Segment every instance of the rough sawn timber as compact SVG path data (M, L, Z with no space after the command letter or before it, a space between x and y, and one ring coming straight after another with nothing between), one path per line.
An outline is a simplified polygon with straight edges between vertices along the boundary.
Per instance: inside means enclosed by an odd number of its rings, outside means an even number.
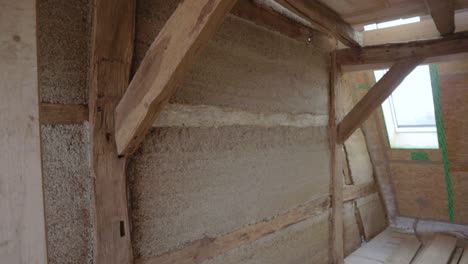
M351 136L354 131L370 116L373 111L383 103L406 77L416 67L424 60L420 57L412 58L395 63L390 69L352 109L338 125L338 142L342 143Z
M91 154L91 171L95 184L95 238L94 257L95 263L111 263L128 264L133 263L127 195L126 174L126 158L119 158L116 149L114 139L114 113L115 107L128 86L133 50L136 0L94 0L94 13L93 22L89 109Z
M115 122L117 151L121 155L128 155L134 152L152 125L157 115L175 92L178 83L193 63L201 50L208 42L225 17L236 2L236 0L198 0L196 1L183 1L178 7L154 41L145 56L128 89L116 108L115 113Z

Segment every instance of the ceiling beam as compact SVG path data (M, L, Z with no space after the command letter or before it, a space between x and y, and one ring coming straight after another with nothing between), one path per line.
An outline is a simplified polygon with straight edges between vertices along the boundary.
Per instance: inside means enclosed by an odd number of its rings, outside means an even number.
M423 61L423 57L416 57L396 62L390 69L369 91L353 108L345 117L338 126L337 132L338 130L337 143L344 143L353 133L371 114L374 110L382 104L401 83L406 77L417 66Z
M94 11L93 20L89 107L91 172L94 180L95 205L94 224L95 233L94 254L94 262L102 264L110 263L129 264L133 262L127 194L127 187L126 168L127 158L118 158L114 140L114 109L127 88L129 83L133 52L136 0L94 0Z
M425 0L426 5L432 17L437 28L441 35L447 35L455 32L455 23L454 19L455 11L455 0Z
M184 1L178 7L154 41L149 49L125 94L115 110L115 116L116 142L119 155L130 155L136 150L152 125L157 115L175 92L178 82L182 79L184 74L188 71L203 47L205 46L221 24L225 17L236 2L236 0L198 0L196 1Z
M281 5L312 24L316 28L321 31L332 35L348 47L360 47L361 39L360 34L356 31L347 23L333 10L316 0L275 0Z
M359 70L366 70L387 67L396 61L408 59L415 57L422 57L427 59L423 63L429 63L435 61L441 61L448 56L456 54L464 53L468 52L468 32L460 32L436 39L415 41L403 43L398 43L370 46L364 47L359 49L353 48L342 49L337 51L337 59L339 63L344 71Z

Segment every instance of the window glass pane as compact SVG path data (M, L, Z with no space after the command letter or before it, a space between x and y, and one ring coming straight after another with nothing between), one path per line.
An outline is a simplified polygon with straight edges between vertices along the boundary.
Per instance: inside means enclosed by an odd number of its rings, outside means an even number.
M419 127L423 126L428 127L435 127L435 118L433 102L431 81L429 67L428 65L423 65L417 67L413 72L409 74L396 90L392 93L390 101L397 127ZM378 80L387 72L383 70L381 71L375 71L376 80Z

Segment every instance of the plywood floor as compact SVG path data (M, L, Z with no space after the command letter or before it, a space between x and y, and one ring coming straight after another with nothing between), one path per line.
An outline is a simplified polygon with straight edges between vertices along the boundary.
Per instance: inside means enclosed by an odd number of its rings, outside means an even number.
M414 235L399 233L397 230L387 229L372 240L361 247L345 259L345 264L424 264L468 264L468 248L464 240L457 239L456 237L446 234L437 234L425 235L421 241Z

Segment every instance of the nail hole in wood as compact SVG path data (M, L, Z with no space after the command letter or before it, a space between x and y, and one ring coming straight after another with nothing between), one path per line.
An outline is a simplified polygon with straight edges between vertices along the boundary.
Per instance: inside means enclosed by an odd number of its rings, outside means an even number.
M125 228L124 221L120 221L120 236L123 237L125 236Z

